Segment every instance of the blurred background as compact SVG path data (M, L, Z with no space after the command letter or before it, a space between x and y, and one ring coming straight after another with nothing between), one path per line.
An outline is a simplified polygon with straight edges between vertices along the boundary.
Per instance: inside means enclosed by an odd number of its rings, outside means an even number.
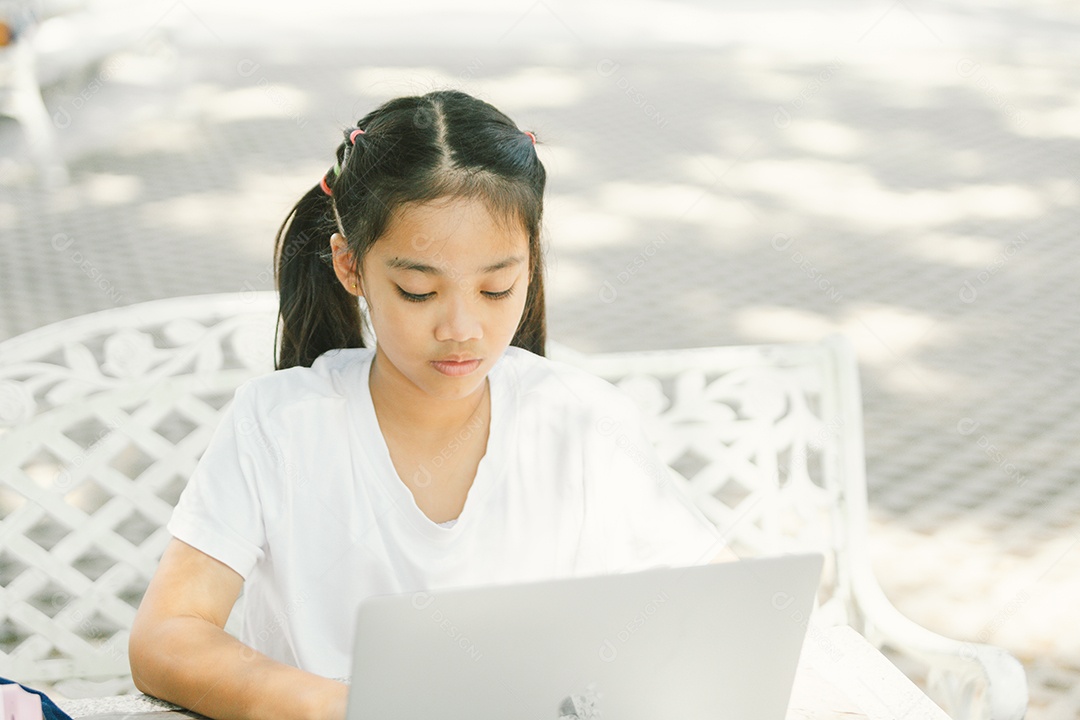
M1023 661L1029 674L1032 720L1080 716L1080 455L1080 261L1075 244L1080 204L1080 8L1051 0L983 2L902 0L783 2L491 2L355 4L188 0L0 1L0 292L0 340L65 317L157 298L273 288L272 236L290 207L329 168L342 129L390 97L456 87L493 103L537 136L549 177L546 216L550 335L581 351L649 349L812 339L843 331L857 344L862 373L871 511L871 549L877 575L893 604L920 624L955 638L1003 645Z

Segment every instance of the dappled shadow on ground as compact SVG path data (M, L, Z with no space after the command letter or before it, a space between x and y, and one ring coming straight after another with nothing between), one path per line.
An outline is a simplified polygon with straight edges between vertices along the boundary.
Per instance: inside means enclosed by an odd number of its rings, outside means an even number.
M0 189L0 337L82 312L161 297L272 288L272 236L289 207L329 167L340 130L387 98L452 85L487 98L537 135L549 175L547 226L551 334L558 340L586 351L679 347L806 339L843 331L855 341L861 358L871 502L880 536L873 546L882 568L919 556L918 568L878 574L901 608L938 631L951 631L939 602L982 603L963 632L1008 644L1021 654L1059 655L1070 639L1036 618L1059 617L1077 600L1075 539L1080 538L1080 427L1076 316L1080 262L1069 246L1080 199L1080 79L1055 55L926 47L877 51L868 43L815 56L734 44L723 48L566 48L556 51L438 51L335 49L301 53L227 47L201 48L196 57L159 45L150 53L158 65L152 83L118 73L75 109L87 78L70 80L46 93L50 108L65 107L71 124L60 134L74 177L72 187L47 194L22 183ZM0 125L0 142L18 154L16 128ZM957 575L954 562L980 569Z

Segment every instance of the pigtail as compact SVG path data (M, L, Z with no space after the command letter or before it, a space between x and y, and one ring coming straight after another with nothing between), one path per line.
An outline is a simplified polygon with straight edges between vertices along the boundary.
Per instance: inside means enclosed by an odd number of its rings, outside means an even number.
M332 348L363 347L360 313L357 298L348 292L337 279L332 266L330 251L330 237L336 230L331 199L319 184L308 191L291 210L278 232L275 244L275 277L279 294L279 323L275 344L280 340L276 369L284 369L295 366L309 367L318 356Z
M530 285L525 306L521 320L510 345L521 348L540 356L546 356L546 317L544 303L544 296L543 279L542 274L534 277Z

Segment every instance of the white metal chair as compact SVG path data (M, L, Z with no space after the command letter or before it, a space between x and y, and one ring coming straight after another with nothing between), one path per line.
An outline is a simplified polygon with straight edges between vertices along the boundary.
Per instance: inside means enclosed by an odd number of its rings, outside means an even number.
M256 292L169 299L109 310L59 322L0 344L0 674L27 682L127 675L127 629L168 538L164 525L235 387L248 378L271 370L277 294ZM927 669L931 694L956 718L1018 719L1026 712L1027 692L1023 666L1001 648L951 640L928 631L902 616L887 600L872 574L866 551L867 506L860 394L856 361L846 340L836 337L817 343L584 355L552 343L548 355L586 369L619 385L644 408L659 454L741 555L816 550L826 553L827 571L821 587L818 616L827 623L851 625L874 643L915 660Z
M37 163L45 185L62 185L68 181L69 173L57 145L55 128L42 99L38 78L33 42L38 23L30 3L20 0L5 8L12 16L0 18L19 30L20 34L12 45L0 48L0 115L9 116L18 121L22 127L32 156Z

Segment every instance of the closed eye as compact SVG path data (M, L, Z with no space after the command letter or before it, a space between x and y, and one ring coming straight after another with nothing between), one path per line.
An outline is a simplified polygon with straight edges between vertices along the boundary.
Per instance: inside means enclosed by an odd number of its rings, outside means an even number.
M433 292L422 294L416 294L407 292L399 286L396 287L399 293L405 300L412 302L423 302L429 299L436 294Z
M514 290L514 286L512 286L504 291L492 292L484 290L482 294L491 299L502 299L510 296Z
M407 301L420 303L428 300L435 296L434 292L418 294L408 292L399 286L395 286L399 294ZM497 300L509 297L513 293L514 285L504 291L482 291L482 294L489 299Z

